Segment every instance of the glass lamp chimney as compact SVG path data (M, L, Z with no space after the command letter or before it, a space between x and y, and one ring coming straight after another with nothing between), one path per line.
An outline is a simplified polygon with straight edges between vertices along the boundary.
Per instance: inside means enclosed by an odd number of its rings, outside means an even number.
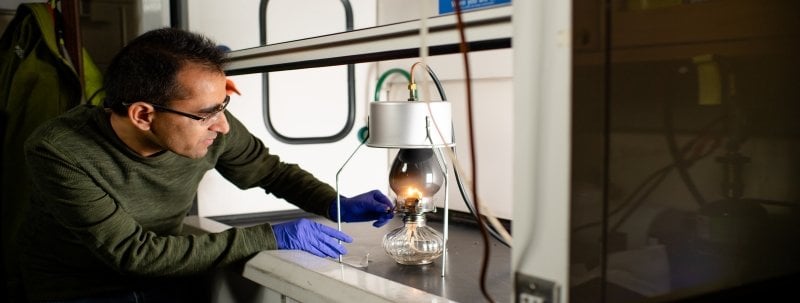
M443 184L445 176L439 166L432 149L400 149L392 165L389 175L389 184L395 197L396 209L399 212L420 214L426 212L435 211L434 196L441 188Z

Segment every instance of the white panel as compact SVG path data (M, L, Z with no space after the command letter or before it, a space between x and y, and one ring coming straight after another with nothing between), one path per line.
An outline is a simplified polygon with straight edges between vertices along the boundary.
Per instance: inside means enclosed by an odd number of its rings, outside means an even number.
M514 110L514 162L513 219L514 238L512 254L512 270L555 282L562 287L561 294L564 302L568 302L569 221L570 147L571 104L570 87L571 34L570 30L571 10L569 1L550 0L546 1L518 1L514 3Z
M378 2L378 15L379 25L388 24L420 19L422 1L418 0L414 1L402 0L382 0ZM429 16L434 16L438 14L438 0L425 0L427 3L426 11Z
M332 136L342 129L347 119L347 66L326 67L276 72L270 73L270 118L275 131L292 138ZM267 43L272 44L346 31L345 10L341 1L321 0L307 0L300 2L289 0L270 0L267 11ZM298 128L298 120L303 120L310 116L314 118Z
M258 15L259 0L231 0L223 1L201 0L199 1L187 1L188 11L188 22L190 30L200 32L208 36L219 44L227 45L232 50L259 46Z
M140 5L141 19L139 25L139 32L143 33L150 30L159 28L169 26L170 22L169 18L170 14L169 0L141 0Z
M260 75L246 75L232 77L243 96L233 96L229 110L248 127L252 133L263 140L272 153L279 155L283 161L294 163L311 172L318 178L334 186L336 173L359 144L355 134L359 128L366 126L365 102L367 90L361 85L366 82L368 65L359 65L356 69L357 108L355 125L351 133L341 141L329 144L291 145L278 142L267 132L262 114L262 93ZM258 45L258 1L189 1L189 29L203 33L234 50ZM292 205L265 193L261 188L240 190L225 180L214 171L210 171L200 184L198 195L200 216L216 216L293 209ZM388 184L387 150L362 147L340 175L340 192L347 197L373 189L379 189L387 193ZM350 1L353 6L356 27L362 27L374 22L374 1ZM309 113L289 121L281 121L289 130L302 132L310 125L324 119L325 113ZM302 87L306 90L312 89L321 92L340 91L344 82L344 78L335 86L328 86L330 81L306 81ZM295 100L291 92L285 92L280 95L271 95L274 100ZM304 2L293 2L298 16L303 16ZM344 100L334 100L337 110L344 112L347 104ZM287 27L283 31L293 32L297 28ZM330 132L337 132L343 123L336 122L337 129ZM340 6L340 1L331 1ZM314 19L304 19L306 23Z
M293 0L270 0L267 9L267 13L268 44L272 44L346 31L345 22L345 12L341 1L321 0L305 0L300 3ZM354 15L364 13L360 11L354 11Z
M290 138L325 137L337 134L346 125L348 104L347 70L345 66L328 67L276 72L270 73L270 118L274 129L279 133Z

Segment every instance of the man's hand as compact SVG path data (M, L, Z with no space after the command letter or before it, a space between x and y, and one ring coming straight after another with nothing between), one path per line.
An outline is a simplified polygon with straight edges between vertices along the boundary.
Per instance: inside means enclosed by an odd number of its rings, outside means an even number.
M378 190L373 190L351 198L340 197L342 215L340 219L344 222L362 222L376 220L372 225L376 227L380 227L386 224L393 216L392 210L393 206L392 202L382 193ZM337 219L337 210L336 201L334 200L329 209L329 217L336 222Z
M336 258L347 253L346 249L336 240L340 240L349 243L353 242L351 237L335 229L307 219L301 219L293 221L272 225L273 232L279 249L297 249L306 251L320 257L326 257Z

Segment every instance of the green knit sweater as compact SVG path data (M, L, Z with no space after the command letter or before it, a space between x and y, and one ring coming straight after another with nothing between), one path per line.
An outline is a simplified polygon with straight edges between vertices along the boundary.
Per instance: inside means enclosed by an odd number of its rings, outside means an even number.
M31 300L47 300L85 296L107 291L129 289L158 277L174 277L200 273L245 259L262 250L277 249L270 225L265 224L244 228L235 228L219 233L196 236L181 234L182 221L191 206L201 179L207 170L216 169L229 181L241 188L259 187L312 213L326 215L329 205L335 199L336 191L296 165L283 163L274 155L236 119L226 112L230 133L218 137L204 158L194 160L168 152L151 157L142 157L127 148L112 130L107 112L101 108L88 105L77 107L60 117L45 124L32 134L25 146L26 157L34 180L30 212L20 234L23 278L25 290Z

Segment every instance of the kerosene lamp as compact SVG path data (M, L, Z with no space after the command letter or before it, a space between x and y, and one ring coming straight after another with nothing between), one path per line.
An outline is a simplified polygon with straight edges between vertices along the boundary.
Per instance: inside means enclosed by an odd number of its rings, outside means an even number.
M404 225L390 232L383 237L383 248L397 263L407 265L420 265L429 264L441 256L442 271L440 275L445 276L447 265L447 247L449 220L449 208L448 167L444 152L454 145L451 102L447 102L442 88L432 69L421 62L412 65L409 80L409 98L405 101L380 101L370 102L369 109L367 135L353 152L336 174L336 190L339 197L339 175L361 146L365 144L370 147L398 149L389 173L390 196L395 202L394 212L402 215ZM415 66L424 66L438 88L441 101L420 101L417 96L416 84L413 71ZM436 202L443 202L443 234L426 225L426 213L436 212ZM337 197L337 213L341 213L339 209L341 202ZM341 231L341 218L337 218L338 227Z
M377 101L370 103L368 121L368 135L364 143L370 147L399 149L389 173L389 183L395 204L395 212L402 215L404 226L387 233L383 239L383 246L387 253L398 263L408 265L417 265L430 264L437 258L442 257L442 276L445 275L447 252L449 197L448 193L447 164L442 149L454 146L451 111L451 103L446 101ZM426 213L436 212L436 202L443 202L444 218L443 234L426 225ZM358 149L356 149L344 165L351 159ZM337 192L338 188L338 172L337 174Z
M390 232L384 236L383 246L387 253L398 263L408 265L418 265L429 264L445 253L447 234L447 167L439 148L453 146L450 102L443 101L428 102L420 101L385 101L370 103L369 134L366 144L373 147L400 148L390 169L389 182L392 197L395 201L395 212L402 215L404 226ZM435 203L441 187L444 187L445 235L426 225L426 213L436 211Z
M400 149L391 167L389 178L389 182L395 202L395 211L402 215L404 225L385 235L383 239L383 246L386 252L398 263L408 265L419 265L428 264L442 255L444 248L444 239L441 233L426 225L425 213L435 211L434 198L441 188L444 181L444 175L434 155L433 149L419 148L421 149Z

